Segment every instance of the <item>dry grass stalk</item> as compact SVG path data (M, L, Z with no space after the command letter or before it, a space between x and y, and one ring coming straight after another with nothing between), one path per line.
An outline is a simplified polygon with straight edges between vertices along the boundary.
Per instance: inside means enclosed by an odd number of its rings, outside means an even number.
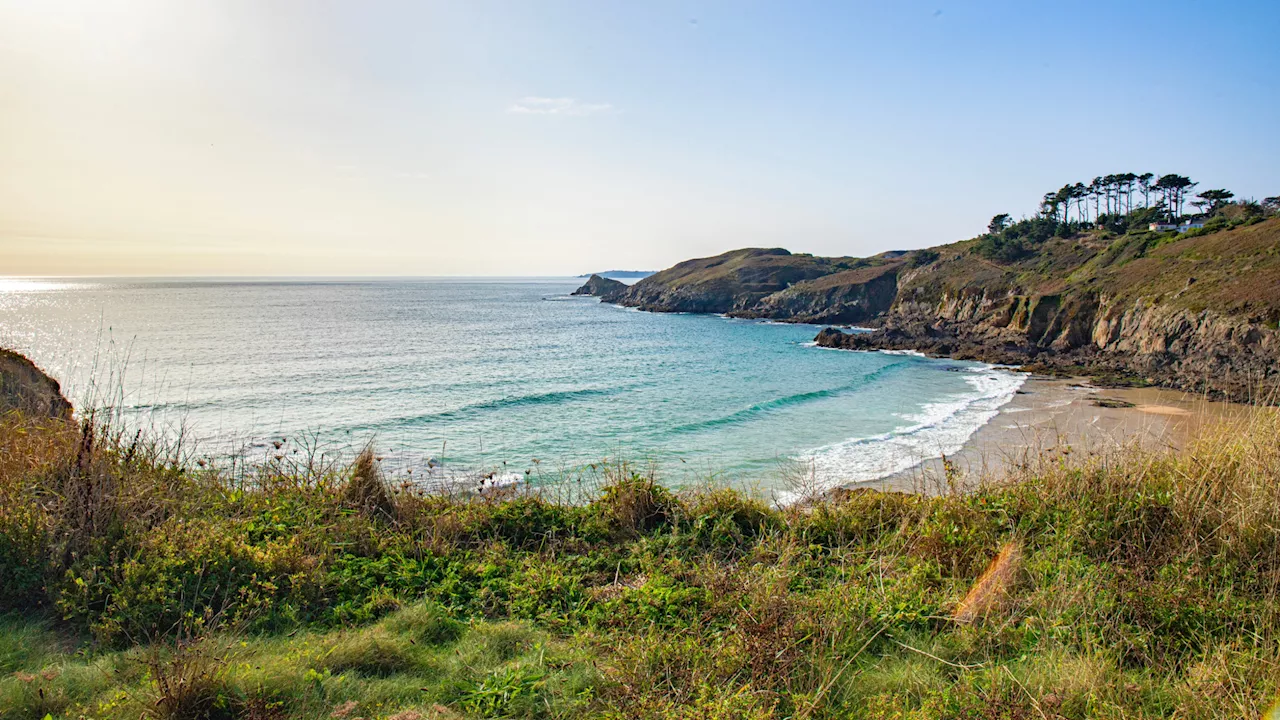
M970 623L1003 607L1010 597L1023 567L1024 555L1020 542L1014 540L1004 544L995 558L975 583L955 610L953 616L957 622Z
M373 445L369 444L362 450L353 463L349 472L349 479L343 491L343 499L345 503L371 516L381 516L387 519L395 519L396 509L392 491L385 479L374 453Z
M157 643L150 648L144 660L153 685L153 693L146 711L149 716L162 720L196 720L209 717L229 700L226 678L231 657L225 643L220 644L204 637L182 638L171 644Z

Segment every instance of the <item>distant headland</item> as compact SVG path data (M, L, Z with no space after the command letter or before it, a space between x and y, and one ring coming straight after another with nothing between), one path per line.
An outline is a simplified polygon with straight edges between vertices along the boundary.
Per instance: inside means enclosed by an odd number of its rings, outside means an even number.
M609 279L641 279L653 275L657 271L641 270L611 270L602 272L581 274L575 277L584 278L588 278L592 276L597 276Z

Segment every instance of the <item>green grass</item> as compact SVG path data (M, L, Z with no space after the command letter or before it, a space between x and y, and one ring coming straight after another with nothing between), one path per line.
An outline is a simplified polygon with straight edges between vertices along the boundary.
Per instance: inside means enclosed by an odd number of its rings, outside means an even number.
M210 634L189 652L204 654L223 666L209 686L199 713L212 717L274 717L327 718L345 706L350 717L387 717L414 709L426 717L453 717L450 706L471 715L551 718L575 716L590 705L598 678L594 667L578 652L524 623L475 622L438 633L443 614L425 603L398 610L379 622L358 628L299 632L277 636ZM160 699L145 650L31 654L11 663L4 679L0 679L0 718L79 717L139 717L155 712ZM4 641L21 639L55 646L65 641L45 623L7 619L2 629ZM187 707L199 705L190 698Z
M1121 454L1068 461L1056 455L1005 483L967 494L931 497L869 491L781 510L722 487L669 492L648 478L617 471L589 502L563 503L530 490L501 498L420 496L388 482L367 459L349 470L278 461L232 473L176 462L162 446L142 446L61 423L39 425L8 415L0 431L0 718L414 718L1233 718L1261 716L1280 688L1280 415L1261 409L1249 424L1228 427L1181 455ZM958 623L951 615L1004 545L1020 558L976 622Z

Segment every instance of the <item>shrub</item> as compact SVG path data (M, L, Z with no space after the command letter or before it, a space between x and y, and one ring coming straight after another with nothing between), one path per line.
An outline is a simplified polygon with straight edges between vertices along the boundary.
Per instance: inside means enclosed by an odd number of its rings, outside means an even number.
M149 686L145 695L144 716L165 720L234 720L239 717L241 701L227 681L229 666L234 660L234 642L203 632L214 628L205 626L199 634L182 631L171 639L159 638L145 650L140 661L145 668Z
M728 489L723 488L700 492L691 496L682 509L682 525L698 542L726 549L742 551L768 528L776 526L780 518L759 500Z
M832 547L855 545L873 545L884 535L899 529L912 515L912 510L919 498L904 493L884 492L863 489L840 493L843 499L831 499L817 503L810 509L795 515L791 520L795 533L806 541Z
M653 478L634 474L604 487L601 494L593 504L594 508L605 520L618 537L628 538L650 531L669 523L679 503L669 490L657 484Z
M914 268L922 267L937 261L941 255L937 251L930 249L921 249L912 253L909 262L910 266Z
M21 609L41 604L44 598L44 584L47 559L48 534L45 515L26 503L0 495L0 611L11 609Z
M987 234L980 238L976 247L978 254L989 259L1007 262L1012 262L1022 258L1029 254L1029 250L1024 242L1020 238L1007 236L1003 234Z
M348 479L342 494L345 504L371 517L394 519L396 511L393 495L383 475L372 445L368 444L357 456L348 472Z
M474 537L490 540L500 540L515 548L528 549L546 547L573 530L577 514L576 509L557 504L539 496L527 496L495 501L471 502L468 507L469 530Z
M139 545L130 556L114 558L106 564L76 563L59 585L57 605L66 618L86 623L100 641L118 645L138 638L177 633L199 633L209 616L246 621L275 597L278 588L269 555L244 545L233 527L202 521L172 521L139 538Z

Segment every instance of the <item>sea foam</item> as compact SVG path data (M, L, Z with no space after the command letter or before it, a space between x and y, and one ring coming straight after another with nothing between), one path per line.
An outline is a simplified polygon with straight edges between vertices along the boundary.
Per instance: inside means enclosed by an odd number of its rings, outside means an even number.
M988 365L965 368L967 382L972 392L923 405L918 413L903 417L910 423L880 435L854 438L814 449L798 458L811 467L817 488L823 489L876 480L916 467L927 460L958 452L975 432L998 414L1000 408L1012 399L1029 375Z

